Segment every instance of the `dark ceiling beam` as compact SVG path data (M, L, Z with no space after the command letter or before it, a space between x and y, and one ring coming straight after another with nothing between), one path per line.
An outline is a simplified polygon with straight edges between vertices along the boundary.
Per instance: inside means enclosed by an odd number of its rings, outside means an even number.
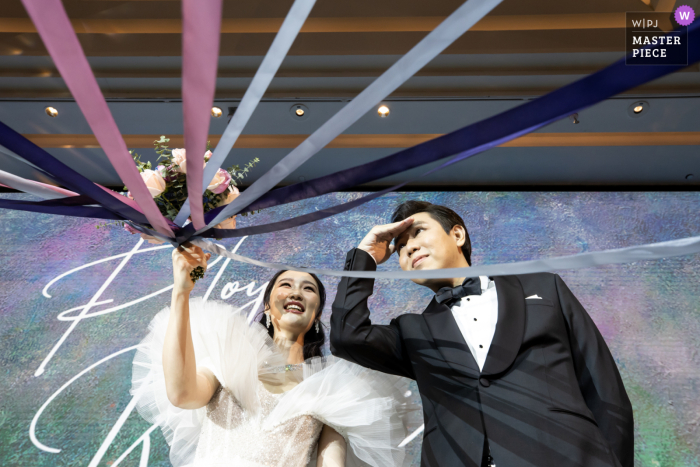
M525 31L548 30L605 29L620 29L625 27L625 13L590 13L580 14L510 15L487 16L470 29L474 31ZM443 21L445 17L350 17L348 18L309 18L301 29L301 33L349 33L372 32L430 32ZM82 18L71 20L77 34L180 34L182 30L181 19L105 19ZM284 18L224 18L220 29L222 33L276 33L280 28ZM0 18L0 33L36 33L36 29L29 18Z
M525 98L543 95L585 76L562 74L558 75L500 76L417 76L410 79L392 94L390 98L422 99L441 98ZM371 83L373 77L313 77L281 78L274 79L265 95L265 99L351 99ZM97 78L104 96L110 99L143 99L156 100L181 98L181 80L177 78ZM0 78L0 99L72 99L71 95L61 78ZM677 73L622 93L621 96L646 96L650 97L671 96L700 96L700 77L695 66L693 72ZM216 100L241 99L250 82L251 78L219 78L217 82Z

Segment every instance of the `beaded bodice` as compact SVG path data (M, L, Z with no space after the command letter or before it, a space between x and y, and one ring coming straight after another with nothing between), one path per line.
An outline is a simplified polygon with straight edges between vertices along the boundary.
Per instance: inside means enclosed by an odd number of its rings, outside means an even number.
M224 467L303 467L307 465L316 448L323 424L309 415L300 415L268 430L262 428L263 424L278 402L282 394L271 394L260 381L258 383L258 391L261 407L258 414L253 415L243 409L227 388L220 387L206 408L206 415L197 447L194 465L198 467L211 466Z

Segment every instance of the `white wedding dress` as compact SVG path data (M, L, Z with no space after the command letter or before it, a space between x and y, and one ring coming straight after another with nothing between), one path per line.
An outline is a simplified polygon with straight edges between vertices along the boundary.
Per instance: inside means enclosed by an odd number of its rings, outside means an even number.
M146 420L160 426L170 447L170 459L173 466L260 467L302 467L315 465L317 444L323 424L330 426L343 436L348 446L346 467L369 465L375 467L409 466L413 459L399 444L410 432L411 426L420 424L418 407L410 403L408 386L410 380L373 371L334 357L314 358L290 367L263 327L256 323L249 325L245 317L234 308L223 303L193 299L190 303L190 321L197 365L208 367L222 384L207 406L195 411L175 408L167 399L162 363L162 349L170 311L167 307L156 315L149 326L150 332L141 343L134 360L131 394L140 396L136 408ZM279 394L270 393L260 380L272 383L293 375L300 382L292 390Z

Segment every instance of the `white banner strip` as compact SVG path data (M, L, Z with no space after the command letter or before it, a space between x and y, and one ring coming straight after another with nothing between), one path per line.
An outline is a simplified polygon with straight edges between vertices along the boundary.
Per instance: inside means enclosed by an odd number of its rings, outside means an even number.
M26 179L4 171L0 170L0 182L14 189L46 199L59 199L74 196L78 196L78 194L62 188Z
M271 169L244 191L238 198L228 205L208 224L207 230L249 205L275 186L354 123L375 105L380 102L416 73L497 6L503 0L469 0L456 10L412 49L357 96ZM202 229L197 234L207 229Z
M300 267L279 263L269 263L256 260L230 252L210 240L198 239L191 242L199 247L240 262L278 270L291 270L332 276L385 279L424 279L511 275L577 269L612 264L632 263L638 261L656 260L661 258L700 253L700 236L676 240L594 252L590 252L567 256L509 263L469 267L419 271L347 271Z
M222 165L249 120L279 68L314 5L316 0L296 0L290 10L240 103L214 151L203 172L203 194L218 170ZM177 216L174 222L182 227L190 214L189 199L187 199Z

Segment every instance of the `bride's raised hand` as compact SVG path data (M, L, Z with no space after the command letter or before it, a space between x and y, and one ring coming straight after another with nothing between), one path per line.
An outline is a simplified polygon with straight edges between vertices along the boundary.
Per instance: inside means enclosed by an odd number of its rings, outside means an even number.
M190 243L185 243L179 247L174 249L172 253L174 284L174 290L189 293L194 287L194 283L189 274L196 268L200 266L206 271L207 267L207 261L211 258L211 253L204 253L201 248Z

